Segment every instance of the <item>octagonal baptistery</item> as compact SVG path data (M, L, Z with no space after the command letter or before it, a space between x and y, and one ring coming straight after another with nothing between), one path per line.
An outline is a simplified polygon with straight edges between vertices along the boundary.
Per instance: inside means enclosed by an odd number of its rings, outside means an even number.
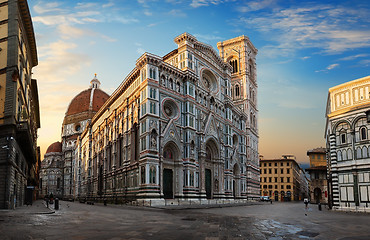
M47 195L52 194L59 197L62 195L63 164L62 163L62 145L59 141L53 143L48 147L43 160L41 164L40 177L40 188L41 192L40 195L43 196Z
M96 76L90 81L90 87L87 89L81 92L73 98L69 105L64 118L62 129L62 139L63 149L73 147L78 136L82 133L86 126L88 122L103 105L109 97L109 95L100 89L100 83Z

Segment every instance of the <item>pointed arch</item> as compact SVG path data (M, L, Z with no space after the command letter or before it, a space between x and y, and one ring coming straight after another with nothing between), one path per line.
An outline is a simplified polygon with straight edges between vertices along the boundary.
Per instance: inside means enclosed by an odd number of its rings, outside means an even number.
M353 158L353 154L351 149L349 148L347 151L347 158L348 160L352 160Z
M368 158L368 150L366 146L363 146L362 151L362 158Z

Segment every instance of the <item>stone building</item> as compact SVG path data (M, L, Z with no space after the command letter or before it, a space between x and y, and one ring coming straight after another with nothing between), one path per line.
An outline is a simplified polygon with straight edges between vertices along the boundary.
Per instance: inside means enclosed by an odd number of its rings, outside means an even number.
M109 97L109 95L100 89L100 82L95 74L94 78L90 82L90 87L82 91L72 99L66 111L62 126L62 142L57 142L50 145L45 154L42 163L42 167L41 171L43 180L40 184L41 196L52 193L56 196L67 199L74 199L74 194L72 181L73 177L73 166L72 162L76 141L78 137L85 129L95 114L102 106Z
M40 195L43 196L53 194L54 197L63 198L63 173L64 165L62 149L62 144L59 142L55 142L49 146L45 154L41 165L40 178Z
M87 89L81 92L72 99L65 114L62 127L62 148L64 165L63 166L63 194L65 198L73 198L73 194L72 181L73 177L72 160L76 141L78 137L85 129L95 114L103 105L109 97L109 95L100 89L100 82L95 74L94 78L90 82L90 87Z
M370 76L358 79L333 87L329 89L326 112L327 116L325 135L328 152L328 166L329 196L329 204L334 210L351 211L370 211L370 142L369 138L370 120L370 97L369 90Z
M38 191L33 191L38 185L38 174L40 163L40 151L37 145L37 131L40 126L39 106L37 85L37 81L32 78L32 68L38 64L36 45L32 23L28 5L26 0L0 0L0 209L7 209L22 206L25 202L29 203Z
M282 201L303 200L303 198L308 197L308 181L303 171L296 161L295 156L289 155L284 155L280 158L276 159L260 159L261 179L261 196L268 196L272 199L276 201Z
M125 201L141 199L161 202L165 199L255 199L259 198L259 181L257 87L256 66L255 61L257 50L245 35L217 44L220 55L210 46L200 42L192 35L185 33L175 38L178 47L163 57L145 53L136 62L136 66L94 116L78 140L75 148L73 174L74 192L76 197Z
M310 163L310 167L306 169L310 176L310 195L311 203L319 203L328 204L327 177L327 169L326 152L326 148L316 148L311 150L307 151L307 154L309 158Z

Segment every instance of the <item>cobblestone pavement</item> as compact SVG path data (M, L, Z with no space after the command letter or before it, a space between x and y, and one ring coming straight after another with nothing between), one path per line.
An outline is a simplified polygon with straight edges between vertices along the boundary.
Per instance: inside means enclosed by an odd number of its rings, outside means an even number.
M37 201L31 206L27 206L12 210L0 210L0 239L76 239L80 240L91 239L203 239L211 240L222 239L370 239L370 229L368 225L370 215L364 214L337 213L325 210L321 211L316 210L316 206L312 205L308 210L304 210L303 203L267 204L263 203L232 207L226 206L204 209L205 206L193 207L189 209L164 209L141 207L110 205L106 206L100 205L90 205L73 202L60 201L60 210L47 209L43 201Z

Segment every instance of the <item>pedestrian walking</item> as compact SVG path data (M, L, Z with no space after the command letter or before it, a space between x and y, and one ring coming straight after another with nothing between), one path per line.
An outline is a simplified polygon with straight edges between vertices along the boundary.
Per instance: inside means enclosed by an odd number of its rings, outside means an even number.
M309 204L309 202L307 198L304 198L305 210L305 216L307 216L308 202Z

